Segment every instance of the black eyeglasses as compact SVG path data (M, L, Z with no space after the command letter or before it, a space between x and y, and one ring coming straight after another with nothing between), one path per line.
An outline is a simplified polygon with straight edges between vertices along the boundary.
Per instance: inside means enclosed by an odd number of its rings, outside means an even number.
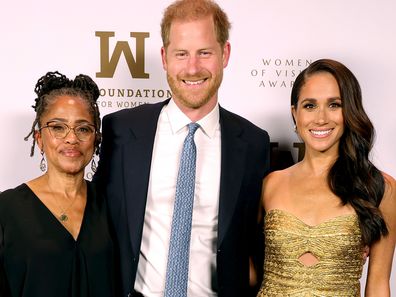
M96 131L95 127L93 124L85 123L78 125L74 127L71 127L65 123L56 121L51 121L46 123L46 126L44 126L39 129L40 131L45 128L48 128L51 135L51 136L56 138L57 139L64 139L70 132L72 129L76 137L81 141L89 141Z

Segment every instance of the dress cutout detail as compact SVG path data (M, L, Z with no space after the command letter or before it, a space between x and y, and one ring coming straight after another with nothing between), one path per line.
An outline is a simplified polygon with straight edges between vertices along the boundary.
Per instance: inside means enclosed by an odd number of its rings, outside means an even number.
M360 280L364 263L363 258L363 246L362 237L357 214L338 216L314 226L308 225L295 216L285 211L275 209L267 212L264 223L265 245L264 278L258 297L290 296L297 297L356 297L360 296ZM308 252L318 259L317 263L311 266L307 266L300 262L300 257Z

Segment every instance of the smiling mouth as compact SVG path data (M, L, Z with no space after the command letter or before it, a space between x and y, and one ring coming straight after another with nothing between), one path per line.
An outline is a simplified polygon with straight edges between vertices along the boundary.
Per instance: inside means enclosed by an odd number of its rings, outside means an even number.
M322 130L309 130L311 134L315 135L313 136L323 137L328 135L333 131L333 127L332 129Z
M187 80L183 80L183 81L185 84L193 86L202 84L207 80L205 79L200 79L202 80L193 81Z

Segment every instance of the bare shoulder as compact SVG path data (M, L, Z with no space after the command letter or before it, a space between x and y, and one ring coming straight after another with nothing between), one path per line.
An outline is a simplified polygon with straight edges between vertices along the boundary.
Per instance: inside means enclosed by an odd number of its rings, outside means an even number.
M274 171L267 175L263 181L263 185L267 187L276 186L279 182L283 181L282 180L286 175L287 168L283 170L280 170Z
M285 169L281 170L274 171L267 175L263 182L267 187L276 186L280 183L284 183L296 170L296 169L299 165L298 163L294 165Z
M263 205L269 205L270 201L277 199L277 197L284 195L289 183L290 176L295 169L296 164L286 169L277 171L274 171L267 175L263 181L262 198Z
M380 204L379 207L382 213L387 224L390 229L396 229L396 216L394 215L396 211L396 181L393 177L388 174L383 172L382 174L383 174L385 182L385 188L384 195ZM396 233L396 230L392 231Z
M396 191L396 180L390 175L384 172L382 172L383 176L384 176L385 184L385 191L389 191L394 192Z
M384 172L382 172L384 178L385 184L385 188L383 200L382 200L381 204L384 203L389 203L395 206L396 208L396 181L393 177L388 174Z

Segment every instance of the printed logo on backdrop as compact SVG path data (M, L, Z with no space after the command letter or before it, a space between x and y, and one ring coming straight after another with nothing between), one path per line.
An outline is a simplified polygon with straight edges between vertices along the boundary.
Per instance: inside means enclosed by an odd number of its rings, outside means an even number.
M251 69L250 74L251 78L255 81L257 87L266 89L287 88L292 88L294 81L298 74L312 63L312 59L297 58L293 57L285 58L280 58L266 57L261 59L257 66L257 67Z
M130 32L130 40L117 40L115 31L96 31L95 36L99 38L100 62L99 67L100 71L96 72L96 78L110 79L100 83L100 99L97 101L101 111L115 111L119 109L132 108L147 103L151 103L161 101L171 96L170 90L166 89L160 89L154 85L148 88L146 80L150 80L150 75L145 68L146 48L146 41L150 36L150 32ZM131 88L132 82L124 87L114 87L114 74L120 66L126 66L129 71L128 76L134 82ZM143 85L139 86L139 80L145 80ZM132 43L135 47L130 47ZM122 81L128 81L127 79Z

